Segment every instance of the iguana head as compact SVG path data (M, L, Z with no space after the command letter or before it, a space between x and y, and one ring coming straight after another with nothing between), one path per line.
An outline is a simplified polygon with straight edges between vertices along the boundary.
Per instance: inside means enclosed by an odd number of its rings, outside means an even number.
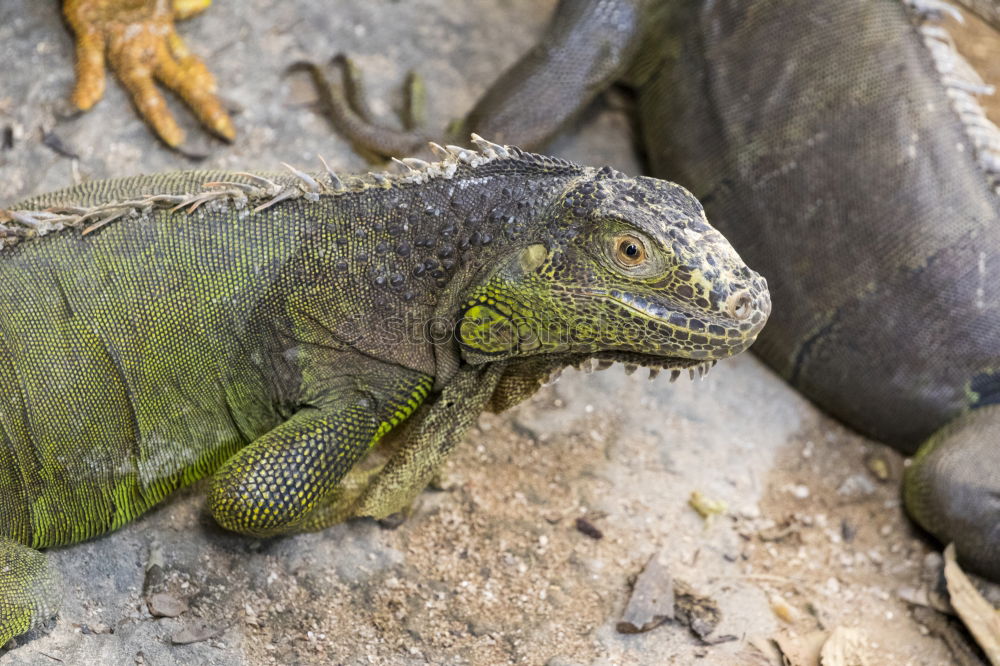
M769 315L770 301L765 279L748 268L724 237L707 223L701 204L681 186L647 177L629 178L606 168L588 171L568 185L530 239L509 251L471 291L463 302L457 334L464 359L471 363L547 354L564 364L587 358L653 367L678 369L706 364L742 352L753 342Z

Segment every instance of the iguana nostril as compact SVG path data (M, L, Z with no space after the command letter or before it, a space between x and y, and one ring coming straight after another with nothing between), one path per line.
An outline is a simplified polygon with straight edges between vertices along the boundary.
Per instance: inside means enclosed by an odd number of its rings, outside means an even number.
M734 318L740 320L746 319L752 313L752 300L749 294L745 291L733 294L727 303L727 312Z

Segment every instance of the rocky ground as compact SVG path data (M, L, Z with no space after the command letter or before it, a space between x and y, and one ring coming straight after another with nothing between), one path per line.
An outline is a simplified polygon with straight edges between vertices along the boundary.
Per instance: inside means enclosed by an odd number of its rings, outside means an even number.
M507 415L485 415L449 465L444 489L424 494L412 519L393 530L360 520L319 533L261 542L222 532L207 517L197 485L115 535L51 553L67 581L63 612L49 627L0 651L0 664L549 664L772 664L779 648L794 666L816 664L819 646L833 633L873 664L977 664L956 621L932 609L939 559L903 516L897 491L904 461L891 450L853 434L821 414L750 355L720 365L705 381L651 382L617 368L589 376L574 371ZM296 59L324 60L341 49L355 55L368 76L376 113L389 120L407 67L418 67L429 83L429 124L437 129L467 109L493 78L533 43L555 3L551 0L382 0L217 2L206 14L181 26L182 35L211 65L236 116L239 138L230 146L206 139L179 105L174 105L190 134L189 151L208 155L199 162L166 150L152 138L115 83L93 113L70 115L66 102L72 79L72 43L54 3L7 0L0 7L0 204L83 179L191 167L274 168L281 161L311 168L321 153L338 169L368 169L319 115L309 82L283 72ZM639 172L621 99L612 94L551 148L563 157ZM633 586L671 583L678 597L678 617L642 634L618 632Z

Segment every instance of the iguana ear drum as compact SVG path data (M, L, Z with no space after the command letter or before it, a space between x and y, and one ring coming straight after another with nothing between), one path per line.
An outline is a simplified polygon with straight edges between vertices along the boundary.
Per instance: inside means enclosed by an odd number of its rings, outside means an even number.
M753 306L752 298L746 290L732 294L726 304L726 312L735 319L739 320L743 320L749 317L753 311Z
M549 254L547 249L544 244L539 243L531 245L521 252L519 260L519 265L524 272L531 272L535 270L544 263Z

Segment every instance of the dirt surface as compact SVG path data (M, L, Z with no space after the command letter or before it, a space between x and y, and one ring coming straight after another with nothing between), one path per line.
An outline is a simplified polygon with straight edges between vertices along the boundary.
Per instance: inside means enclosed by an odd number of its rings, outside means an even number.
M720 365L705 381L651 382L617 368L589 376L574 371L509 414L485 415L449 465L444 490L425 493L412 517L394 531L362 520L313 534L260 542L226 533L210 523L197 485L114 535L51 553L67 581L64 610L52 625L0 651L0 664L489 664L771 664L775 640L795 664L814 664L818 645L833 631L847 631L871 664L953 664L963 657L964 636L946 616L902 600L931 598L937 561L901 513L898 489L903 462L897 453L853 434L816 410L750 355ZM221 2L180 29L192 48L206 57L234 109L239 137L231 147L206 139L177 105L195 149L209 156L197 163L162 148L136 117L116 84L91 114L66 115L73 45L52 3L6 0L0 6L0 137L0 203L74 183L74 179L190 167L273 168L281 161L309 167L320 153L339 169L368 169L314 109L315 95L304 81L284 75L284 66L302 58L324 60L340 49L354 54L368 77L376 112L388 120L407 67L418 66L430 85L429 123L436 128L461 115L496 75L534 42L554 0L381 0ZM616 632L634 579L657 553L678 588L682 583L722 614L719 623L701 639L677 620L637 635ZM638 173L628 122L615 97L601 103L551 149L561 156ZM42 143L43 134L56 136L80 158L66 158ZM695 490L717 513L706 520L688 504Z

